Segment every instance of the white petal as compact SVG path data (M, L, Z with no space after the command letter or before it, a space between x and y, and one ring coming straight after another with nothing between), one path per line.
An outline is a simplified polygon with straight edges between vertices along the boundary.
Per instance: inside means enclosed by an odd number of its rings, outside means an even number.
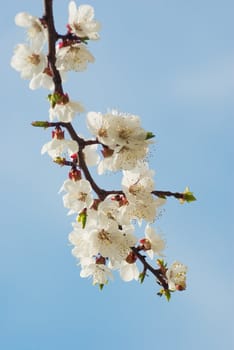
M79 21L91 21L94 17L94 10L92 6L88 5L80 5L78 9L79 19Z
M138 278L139 274L137 267L135 264L126 264L120 268L120 275L123 280L127 282Z
M27 13L23 12L19 13L15 16L15 24L19 26L25 27L29 27L31 25L32 21L32 16Z
M76 3L73 1L72 0L69 4L68 9L69 15L68 19L68 23L70 23L74 22L76 16L77 8Z

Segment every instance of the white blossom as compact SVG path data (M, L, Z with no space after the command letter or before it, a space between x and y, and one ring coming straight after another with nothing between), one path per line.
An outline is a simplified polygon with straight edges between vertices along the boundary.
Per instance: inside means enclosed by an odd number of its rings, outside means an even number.
M100 285L106 285L109 279L113 279L113 276L111 270L107 266L103 264L99 264L95 263L95 258L87 259L88 258L84 258L82 259L81 260L81 269L80 276L84 278L88 277L92 277L93 281L93 285L99 284Z
M84 111L84 109L82 105L78 102L72 101L70 101L65 104L61 104L57 103L54 107L51 106L49 110L49 115L50 121L53 121L54 119L58 119L58 121L65 122L71 122L74 118L77 113L80 113Z
M129 171L123 171L123 176L122 183L123 191L129 203L128 208L122 210L127 210L129 215L138 220L140 224L142 219L152 222L155 220L158 208L165 203L165 199L155 198L152 193L154 186L153 173L144 162L138 162L138 166L133 169Z
M125 170L129 170L135 167L138 161L139 160L144 159L148 151L148 147L145 142L144 144L137 146L134 147L133 144L130 146L123 146L115 148L115 150L112 157L112 171Z
M114 200L112 200L112 195L105 197L105 200L100 203L98 207L98 213L100 217L102 217L102 221L113 219L111 220L115 220L118 224L122 226L126 226L130 225L131 220L131 216L126 215L126 211L125 210L124 215L122 210L123 206L124 205L119 205L118 201ZM128 205L124 206L127 207L127 206Z
M145 229L145 234L146 240L144 244L149 249L146 249L146 253L148 254L151 259L153 259L154 255L155 254L161 256L162 256L162 252L165 248L165 242L160 235L156 233L154 228L148 224L147 225ZM145 239L141 240L144 241L144 240Z
M108 131L110 127L111 121L111 115L108 121L107 116L102 114L99 112L89 112L87 115L87 126L91 133L93 135L102 143L109 146L112 143L108 135Z
M66 151L70 157L73 154L78 152L78 143L72 140L60 139L53 138L52 140L45 144L43 146L41 150L41 154L43 154L47 152L50 157L54 159L54 158L63 156L65 152L66 154Z
M138 162L136 167L135 167L129 171L123 171L123 175L122 184L124 191L128 193L129 195L136 196L139 198L143 198L145 194L150 194L154 189L154 181L153 179L154 173L153 171L149 169L148 164L144 162Z
M26 28L27 28L27 33L30 44L34 49L41 49L47 39L47 30L42 23L40 19L27 13L23 12L16 14L15 21L16 25Z
M70 27L71 32L78 36L78 37L83 38L87 37L90 39L94 40L99 39L99 35L98 32L100 29L100 23L95 20L94 19L94 10L92 6L88 5L81 5L77 8L76 2L72 1L69 4L68 10L69 12L68 23Z
M95 60L93 56L89 51L84 44L71 44L73 45L59 47L57 48L56 55L57 58L56 63L57 69L61 71L68 71L72 70L77 71L83 71L87 68L87 64L89 63L93 63Z
M109 138L112 140L112 147L122 147L127 146L131 148L141 146L145 143L147 133L140 125L140 120L139 116L119 112L116 110L112 110L106 114L106 118L110 119L111 123L108 133ZM148 141L146 143L148 146ZM111 145L110 146L112 149Z
M187 266L177 261L175 261L167 271L166 274L166 276L168 280L168 285L170 290L173 291L178 290L182 290L186 289L186 280Z
M78 181L73 181L69 179L67 179L64 183L59 192L64 191L68 192L63 196L63 203L65 207L70 209L69 213L68 214L78 213L82 211L83 209L88 207L92 204L93 200L92 193L91 194L92 189L90 184L88 180L82 179Z
M105 258L109 258L112 263L119 262L126 258L130 250L130 247L134 246L137 240L133 233L133 226L127 226L120 229L116 221L111 219L107 220L103 220L103 216L98 216L96 222L93 221L91 225L89 223L87 227L89 228L85 227L86 233L85 238L87 241L86 251L88 251L88 256L96 256L99 254ZM89 220L89 213L87 217Z
M11 66L16 70L20 72L21 72L21 78L26 79L31 79L38 74L44 71L47 61L45 55L37 49L34 49L25 44L18 44L15 49L14 54L11 60Z
M41 72L33 77L31 80L29 85L30 89L34 90L41 87L47 89L51 91L54 90L55 85L54 84L52 75L48 69L46 69L42 72ZM60 75L63 83L65 80L65 75L66 73L62 71L60 71Z
M147 133L140 125L140 120L138 116L128 114L119 112L115 110L111 110L111 111L105 114L94 112L89 112L87 115L87 125L91 133L97 137L99 141L107 146L112 149L118 148L119 153L122 147L131 148L141 147L144 145L148 146L149 142L146 138L147 138Z
M89 112L87 116L87 125L91 133L103 144L109 148L113 152L104 151L103 154L104 158L100 163L98 169L98 173L101 174L108 170L113 171L117 171L122 169L127 170L134 168L137 165L138 161L144 159L148 151L148 146L151 141L147 140L147 133L140 125L140 120L138 116L121 113L114 110L104 114L93 112Z
M90 245L88 240L89 224L88 222L84 229L81 226L78 222L72 223L73 227L73 231L69 234L68 238L70 243L74 246L72 250L72 254L78 259L88 257L90 257L89 251L89 247Z

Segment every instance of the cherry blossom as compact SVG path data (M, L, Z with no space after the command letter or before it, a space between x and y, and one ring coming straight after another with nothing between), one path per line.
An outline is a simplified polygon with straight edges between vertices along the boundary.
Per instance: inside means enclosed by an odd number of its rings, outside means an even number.
M47 39L47 31L43 22L38 18L27 13L23 12L16 14L15 21L16 25L27 28L27 33L30 44L34 49L38 49L40 50L46 41Z
M109 279L113 279L113 276L111 271L106 265L98 263L95 262L95 258L82 258L81 261L80 266L81 264L81 269L80 276L83 277L92 277L93 281L93 285L99 284L97 285L101 286L107 284Z
M69 179L67 179L64 183L60 190L60 192L64 191L68 192L63 196L63 201L65 208L69 208L70 210L68 214L78 213L92 204L93 200L92 194L91 193L92 189L89 182L87 180L83 179L82 179L78 181L73 181Z
M100 38L99 37L98 31L100 31L100 23L95 20L94 19L94 10L92 6L88 5L81 5L77 8L76 2L72 1L69 4L69 9L68 7L69 15L68 21L69 27L71 32L77 35L78 37L83 38L87 37L88 38L92 40L96 40Z
M64 103L56 103L56 104L53 108L53 106L50 107L49 112L49 118L52 122L55 118L56 119L63 122L71 122L74 118L77 113L82 113L84 110L83 106L78 102L73 101L69 100L69 101L63 104Z
M57 57L57 62L56 62L58 70L63 71L68 71L72 70L77 71L83 71L87 68L87 64L89 63L93 63L95 60L93 56L89 51L84 44L71 44L73 45L65 46L58 46L56 55Z
M78 145L75 141L71 140L64 140L66 139L61 140L54 138L52 140L45 144L43 146L41 150L41 154L43 154L47 152L49 156L53 159L57 157L61 157L65 154L68 153L69 157L70 156L76 152L78 151Z
M14 55L13 56L11 60L11 66L16 70L20 72L21 72L21 78L26 79L31 79L38 74L44 71L47 62L46 59L45 55L37 49L34 49L29 46L25 44L18 44L15 49Z
M152 260L154 258L154 254L159 255L157 256L162 256L162 252L165 248L165 242L160 235L156 233L154 227L153 227L148 224L147 225L145 229L145 238L141 239L140 242L143 246L143 248Z
M186 280L187 266L177 261L175 261L168 270L167 269L166 275L168 279L168 285L170 290L173 291L178 290L182 290L186 289Z

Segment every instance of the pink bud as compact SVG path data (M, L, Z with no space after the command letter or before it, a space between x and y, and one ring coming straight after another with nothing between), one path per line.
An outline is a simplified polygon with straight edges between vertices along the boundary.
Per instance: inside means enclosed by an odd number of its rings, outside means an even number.
M78 181L82 178L81 173L81 171L77 169L71 169L71 170L68 175L70 179L74 181Z
M63 140L64 138L64 132L60 127L56 127L55 130L52 131L52 138L58 139L59 140Z

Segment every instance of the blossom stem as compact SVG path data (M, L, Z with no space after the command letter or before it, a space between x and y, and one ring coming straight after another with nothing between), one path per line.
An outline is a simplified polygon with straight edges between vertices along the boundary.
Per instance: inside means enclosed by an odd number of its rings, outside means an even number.
M138 248L136 247L131 247L131 249L143 265L144 269L144 274L148 270L154 275L159 283L164 289L164 290L168 290L168 284L166 278L161 269L154 269L146 260L145 256L141 255Z

